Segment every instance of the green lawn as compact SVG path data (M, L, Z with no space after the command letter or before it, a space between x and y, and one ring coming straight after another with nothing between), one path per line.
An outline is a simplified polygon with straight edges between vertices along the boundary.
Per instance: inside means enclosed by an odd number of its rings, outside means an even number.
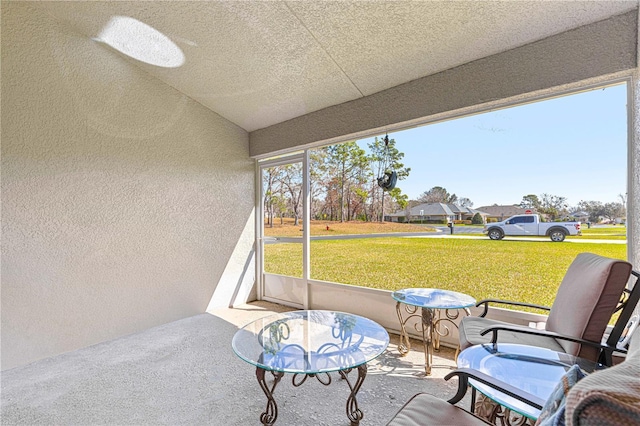
M424 238L376 238L370 239L311 241L311 275L313 279L391 290L409 287L434 287L463 292L473 296L478 300L489 297L551 305L566 269L578 253L589 252L615 258L626 259L626 244L561 243L530 241L492 241L488 239ZM274 244L265 246L265 271L284 275L301 276L301 244Z
M626 240L626 227L621 225L603 227L587 228L587 226L583 224L581 229L582 233L582 236L569 237L567 238L577 239L581 238L590 239L601 239L622 240Z

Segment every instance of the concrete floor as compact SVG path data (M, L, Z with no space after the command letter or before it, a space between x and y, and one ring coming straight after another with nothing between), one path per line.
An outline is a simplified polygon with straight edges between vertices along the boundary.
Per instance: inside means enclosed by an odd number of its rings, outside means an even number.
M223 309L170 323L135 334L2 372L1 379L1 424L9 425L258 425L260 413L265 409L266 399L256 380L254 367L239 359L231 350L231 339L238 328L255 319L290 308L264 302L255 302L232 309ZM457 380L444 381L443 377L455 367L453 349L443 348L434 358L433 374L426 378L424 374L424 356L420 341L413 342L412 352L401 358L397 351L398 335L391 335L391 343L386 352L369 365L368 374L358 395L359 408L365 413L361 425L385 425L410 396L425 391L446 400L456 392ZM326 387L314 380L308 380L299 388L294 387L286 374L274 392L278 407L277 425L349 425L344 409L349 392L347 384L334 375L332 383Z

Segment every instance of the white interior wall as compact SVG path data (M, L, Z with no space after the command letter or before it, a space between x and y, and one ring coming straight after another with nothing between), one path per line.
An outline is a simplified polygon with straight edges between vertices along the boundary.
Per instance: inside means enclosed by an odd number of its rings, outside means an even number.
M629 106L628 108L630 112L628 122L629 141L628 162L627 215L627 225L628 259L634 266L635 270L640 271L640 72L638 67L634 71L632 80L629 86ZM636 51L638 55L636 61L640 67L640 37L636 42L638 47ZM640 17L638 20L638 34L640 34ZM640 313L640 305L636 309L636 313Z
M24 2L2 2L2 370L206 311L207 307L223 306L253 298L254 164L248 155L248 133L130 64L123 56L85 37L62 30L48 16Z

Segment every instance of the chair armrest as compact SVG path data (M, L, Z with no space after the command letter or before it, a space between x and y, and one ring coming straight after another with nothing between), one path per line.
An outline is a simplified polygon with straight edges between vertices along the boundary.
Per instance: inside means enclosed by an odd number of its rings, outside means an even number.
M545 403L542 399L523 390L519 389L474 369L465 368L461 368L453 371L445 376L445 381L455 376L458 376L458 392L447 402L454 404L460 401L465 395L469 385L468 380L472 379L491 387L507 395L538 409L542 409Z
M608 356L614 352L624 353L625 351L616 347L608 345L607 343L596 342L544 330L540 330L527 327L523 327L515 325L496 325L481 331L480 335L484 336L490 332L492 332L491 343L495 345L498 341L498 331L507 331L533 335L550 337L556 339L569 341L597 348L601 351L600 362L606 366L610 366L611 362L605 361L612 358Z
M609 347L608 345L571 336L569 336L545 330L541 330L514 325L497 325L486 328L479 333L483 336L492 331L491 343L494 344L498 343L497 339L499 331L508 331L526 334L550 337L557 339L565 340L590 346L600 348Z
M498 299L484 299L476 303L476 307L484 306L483 312L478 316L485 317L488 312L489 303L502 304L535 308L548 311L552 309L546 306L528 303L524 302L510 301Z

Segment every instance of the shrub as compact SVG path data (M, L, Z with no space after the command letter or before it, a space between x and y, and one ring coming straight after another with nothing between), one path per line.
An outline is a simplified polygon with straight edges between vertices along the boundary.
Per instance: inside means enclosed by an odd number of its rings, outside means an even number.
M481 217L480 213L477 213L472 217L471 224L479 225L480 224L484 224L484 222L482 216Z

